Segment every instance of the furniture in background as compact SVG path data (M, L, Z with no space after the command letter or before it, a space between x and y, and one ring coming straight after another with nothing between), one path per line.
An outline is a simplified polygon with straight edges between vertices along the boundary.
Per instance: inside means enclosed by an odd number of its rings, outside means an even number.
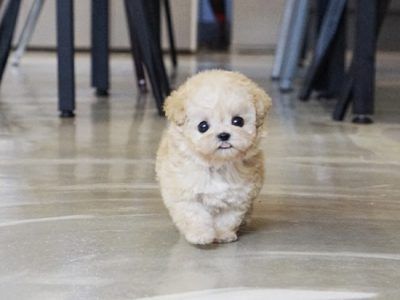
M333 115L334 120L342 121L350 103L352 102L352 108L354 117L352 122L359 123L372 123L371 115L373 114L374 110L375 76L376 50L378 36L391 0L384 0L366 1L358 0L358 5L356 27L355 47L352 61L344 81L344 85L341 89L341 93L335 108Z
M345 73L346 27L345 25L347 0L339 0L335 1L325 0L319 0L317 10L317 20L316 24L317 28L317 33L316 40L312 55L311 61L307 69L299 95L300 100L305 100L309 98L313 89L318 92L319 98L334 98L338 96L338 87L342 86Z
M145 69L151 84L159 115L163 114L162 108L164 99L170 92L169 80L165 68L162 55L160 37L160 0L125 0L125 7L128 20L128 26L138 84L141 91L146 91ZM73 0L57 0L57 41L58 75L59 107L61 117L73 117L75 109L74 55ZM98 96L108 95L109 82L109 0L91 0L92 11L91 56L92 75L91 82ZM4 6L5 15L0 24L0 81L4 71L10 51L12 39L21 2L20 0L10 0ZM14 63L19 61L33 32L43 4L45 0L35 0L29 14L17 46ZM177 60L173 32L172 19L168 0L163 0L167 21L168 35L170 44L172 65L177 67Z
M14 66L18 66L23 55L29 42L30 41L36 26L45 0L34 0L31 7L21 33L18 40L17 44L16 49L13 56L12 62Z
M287 0L285 6L279 37L272 74L272 79L279 81L279 87L282 92L287 92L293 90L293 80L296 74L301 57L304 44L309 14L310 0Z
M0 12L0 82L1 82L4 70L6 66L8 56L10 51L13 34L21 0L7 0L3 2L5 3L1 3Z
M346 24L348 0L319 0L317 12L318 19L317 38L312 53L311 61L306 70L306 74L300 91L299 98L304 101L310 98L312 91L317 91L320 97L327 98L337 98L337 102L332 119L342 121L351 102L352 104L354 117L352 122L365 124L373 122L371 116L374 110L375 66L376 49L378 34L391 0L357 0L355 10L356 15L355 42L350 68L345 69L346 34ZM280 87L282 91L289 91L293 83L292 79L296 71L299 61L299 50L304 43L304 34L300 37L293 32L299 32L300 21L294 21L299 14L299 7L288 0L282 23L281 36L279 42L272 76L281 80ZM288 70L285 76L284 68Z

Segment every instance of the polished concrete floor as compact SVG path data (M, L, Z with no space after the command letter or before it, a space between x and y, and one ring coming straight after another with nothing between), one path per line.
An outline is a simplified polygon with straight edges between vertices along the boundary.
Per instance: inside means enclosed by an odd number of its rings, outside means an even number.
M242 231L238 242L201 248L190 245L178 234L162 204L154 173L154 157L165 120L157 116L151 96L137 96L130 57L126 55L114 55L112 61L112 90L109 98L95 98L89 84L89 56L82 54L77 57L77 117L73 120L58 119L56 111L56 62L53 55L36 53L25 56L20 69L8 67L0 94L0 299L34 300L61 299L134 299L147 297L161 299L400 299L400 54L380 54L377 76L377 93L375 124L366 126L355 125L348 121L341 123L330 121L333 102L312 100L306 104L297 101L295 95L280 95L269 79L273 57L260 55L220 55L182 56L175 80L177 85L197 70L216 67L242 71L265 87L273 97L274 105L269 121L268 133L262 143L266 156L266 183L256 204L254 222Z

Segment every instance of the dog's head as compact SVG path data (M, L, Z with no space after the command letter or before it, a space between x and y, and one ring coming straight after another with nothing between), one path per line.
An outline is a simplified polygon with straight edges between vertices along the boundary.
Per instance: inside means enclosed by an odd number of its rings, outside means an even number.
M202 72L190 78L166 99L165 108L166 116L183 135L191 148L203 157L209 160L228 160L245 155L250 148L254 145L261 130L267 112L271 105L271 101L267 94L252 81L240 73L218 70L211 70Z

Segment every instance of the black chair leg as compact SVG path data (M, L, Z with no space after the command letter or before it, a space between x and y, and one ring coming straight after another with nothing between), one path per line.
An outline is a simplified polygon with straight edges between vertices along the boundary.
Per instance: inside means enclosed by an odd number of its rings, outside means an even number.
M352 63L345 81L346 82L342 90L341 97L339 98L333 113L333 120L342 121L349 106L351 101L354 100L353 111L355 115L353 122L367 124L373 122L369 115L373 113L375 77L375 57L377 37L382 26L387 10L390 4L390 0L378 0L363 2L365 1L359 0L357 8L357 13L355 47ZM369 72L369 74L361 74L364 72ZM366 7L359 7L362 5L366 5ZM359 14L363 14L362 18Z
M314 88L318 93L318 97L328 99L340 97L339 96L344 80L345 74L345 63L346 41L346 7L345 10L338 26L337 31L333 39L332 44L326 57L321 66L321 75L316 80L314 84Z
M162 87L159 85L160 81L157 71L154 67L154 65L150 65L145 67L149 75L150 83L151 81L152 90L156 103L157 109L160 116L164 115L163 107L165 95L162 90Z
M375 74L376 50L377 40L379 32L381 26L390 1L380 1L382 0L366 1L358 0L357 7L358 11L357 16L357 33L355 51L355 70L353 110L354 117L352 122L366 124L373 122L370 116L374 111Z
M342 87L341 93L333 113L333 119L336 121L342 121L349 106L351 101L353 89L354 80L353 77L353 72L354 66L352 65L344 79L344 84Z
M169 0L164 0L164 5L167 24L169 42L172 66L175 68L177 67L177 54L176 50L174 34L173 27L172 12L171 14L170 4Z
M132 58L134 62L134 66L136 74L137 82L138 87L141 92L147 92L147 88L144 70L143 63L143 56L140 49L139 42L136 36L135 31L132 20L128 11L128 2L131 0L125 0L125 6L127 21L129 35L131 48Z
M168 77L163 60L163 56L161 48L161 35L160 12L160 0L142 0L144 11L147 16L153 16L149 18L150 22L150 37L153 37L148 41L151 41L152 58L159 78L162 85L162 89L167 96L170 92L170 87Z
M152 29L152 24L151 26L147 17L149 14L147 8L144 6L149 2L143 1L131 0L127 0L126 4L127 6L127 11L132 22L136 37L140 42L139 44L140 50L143 56L143 62L146 68L150 80L152 84L152 90L155 98L158 111L160 115L164 114L162 109L165 96L169 93L169 83L166 74L159 42L157 35ZM164 70L164 72L160 72L160 70Z
M373 121L368 116L374 113L373 112L375 72L376 32L376 1L367 1L359 0L357 4L356 31L355 49L354 56L354 68L353 111L354 117L353 122L358 123L369 123Z
M152 55L153 59L157 72L160 77L162 86L162 90L168 95L170 91L169 82L166 70L163 61L163 56L161 48L161 11L160 0L142 0L144 11L149 20L150 36L152 37L151 42Z
M73 0L57 0L57 45L58 67L58 92L60 116L64 118L74 117L75 103L74 59L74 43L73 20Z
M104 96L108 95L109 85L109 0L92 0L91 5L92 9L91 30L92 30L91 39L92 46L91 49L91 72L92 86L96 88L96 94L99 96Z
M330 0L317 0L316 3L316 20L315 42L319 41L318 40L318 36L321 29L323 23L323 19L328 7Z
M9 55L11 47L11 44L18 16L21 0L15 0L13 1L9 1L7 6L4 11L4 15L0 25L0 84L2 79Z
M320 72L321 67L323 62L326 57L333 40L337 31L341 18L343 18L343 14L347 1L348 0L331 0L328 5L327 11L324 17L323 23L321 27L318 40L314 52L312 61L307 71L304 81L303 86L298 97L302 100L307 100L310 96L316 79Z
M153 37L158 44L161 44L161 9L160 0L138 0L142 2L146 15L147 23L151 32Z

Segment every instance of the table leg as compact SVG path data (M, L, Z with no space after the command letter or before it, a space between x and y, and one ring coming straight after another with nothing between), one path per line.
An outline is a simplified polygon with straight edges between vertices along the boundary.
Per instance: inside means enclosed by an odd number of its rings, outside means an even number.
M57 18L57 45L58 67L58 92L60 116L63 118L73 117L75 108L75 94L74 61L74 42L73 19L73 0L57 0L56 12Z
M91 31L91 41L92 45L91 50L91 85L96 88L96 94L99 96L104 96L108 95L109 83L109 0L92 0L91 4L92 8Z

